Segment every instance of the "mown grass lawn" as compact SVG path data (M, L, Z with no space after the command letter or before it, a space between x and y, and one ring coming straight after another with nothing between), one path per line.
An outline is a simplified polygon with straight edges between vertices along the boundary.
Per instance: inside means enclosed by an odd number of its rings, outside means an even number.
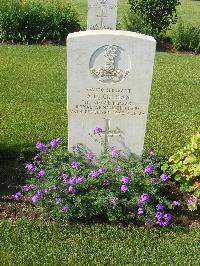
M181 20L192 25L196 26L200 26L200 4L199 0L181 0L181 4L178 8L178 15Z
M34 144L39 140L47 142L52 138L59 136L67 141L67 116L66 105L67 101L66 92L66 60L65 47L57 46L18 46L0 45L0 56L1 60L0 69L0 111L1 115L0 138L0 154L2 159L7 159L14 158L21 153L30 152L34 152ZM199 107L200 103L200 78L199 69L200 57L189 54L157 53L155 64L154 76L145 143L145 151L150 147L154 147L158 155L170 155L189 141L190 137L197 129L199 125L200 117Z
M200 232L199 228L188 229L179 227L164 229L153 229L135 228L130 225L126 228L118 225L85 225L49 224L42 224L23 220L15 222L3 221L0 222L0 254L2 266L13 265L49 265L117 265L115 266L124 265L189 265L198 266L200 263L199 247L200 241Z

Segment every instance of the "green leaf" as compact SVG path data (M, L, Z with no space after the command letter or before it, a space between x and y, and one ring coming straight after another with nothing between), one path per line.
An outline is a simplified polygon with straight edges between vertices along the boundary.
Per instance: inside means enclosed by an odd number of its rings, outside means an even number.
M191 204L188 204L188 208L190 211L194 211L197 210L197 202L195 202Z
M195 177L199 176L200 178L200 162L199 164L195 164L194 167L194 176L197 176Z
M177 175L173 178L177 181L180 181L182 179L182 175Z
M169 165L166 163L161 166L161 169L164 173L169 167Z
M194 192L194 196L199 199L200 199L200 189L199 189Z
M197 161L197 157L193 154L189 155L191 156L187 156L185 160L184 161L184 162L191 163L191 164Z

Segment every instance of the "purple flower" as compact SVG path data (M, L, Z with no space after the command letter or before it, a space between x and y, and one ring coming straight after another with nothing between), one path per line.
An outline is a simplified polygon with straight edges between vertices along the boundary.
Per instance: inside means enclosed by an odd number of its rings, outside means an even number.
M16 200L20 200L22 197L23 196L21 192L17 192L14 196L14 197Z
M154 167L153 163L151 163L147 165L144 170L144 173L151 173L153 171Z
M58 143L60 140L60 138L55 138L57 139L52 139L50 143L51 147L54 148L58 145Z
M168 222L172 219L172 215L170 213L166 213L164 216L165 221Z
M99 176L99 172L97 171L91 171L89 175L89 176L94 177L98 177Z
M108 180L104 180L103 182L103 186L106 187L110 185L110 181Z
M111 203L114 205L116 205L118 201L118 198L116 197L111 199Z
M169 222L167 221L163 221L162 224L163 227L169 226Z
M55 201L57 205L61 203L61 198L56 198Z
M197 200L197 198L193 196L189 198L188 201L189 204L195 203Z
M139 199L137 202L136 200L136 205L139 207L141 207L145 204L141 201Z
M169 225L170 224L166 221L163 221L159 220L155 223L162 227L165 227Z
M76 179L77 178L71 177L70 176L69 183L72 184L76 183Z
M38 175L40 176L38 177L44 177L46 174L44 170L41 170Z
M86 156L89 161L93 161L95 156L94 157L94 153L90 151L89 151Z
M172 206L176 207L174 206L180 206L180 202L178 201L174 201L172 202Z
M129 189L128 188L126 185L122 185L121 187L121 191L124 192L125 192Z
M156 218L159 220L162 218L162 212L156 212L155 217Z
M67 180L69 176L66 174L62 174L62 178L64 183L67 183Z
M143 215L144 213L144 212L143 208L138 208L138 215Z
M46 152L47 147L44 143L40 142L37 142L36 144L36 148L44 152L45 150Z
M67 179L69 176L66 174L62 174L62 178L65 179Z
M32 202L35 203L42 197L42 190L38 190L36 194L32 197Z
M30 184L26 184L23 186L23 190L27 192L31 190L33 187L34 189L34 185Z
M56 190L57 188L55 184L54 183L51 187L52 190Z
M105 172L107 170L105 168L101 167L98 169L98 173L101 174Z
M25 165L25 169L29 171L34 171L35 169L34 165L30 163L28 163Z
M112 148L111 146L111 153L112 157L116 158L119 157L120 153L118 149L117 151L117 149L114 145Z
M69 186L68 191L68 192L73 193L77 192L76 191L75 187L71 186Z
M94 134L99 134L103 132L103 130L101 128L97 127L96 127L94 131L96 133Z
M163 204L159 203L156 205L156 209L160 211L163 211L165 207Z
M81 163L79 163L75 161L71 163L71 167L74 168L78 168L80 164Z
M46 194L50 193L49 192L49 189L47 188L46 188L42 191Z
M32 201L34 204L39 200L40 196L37 194L36 194L32 197Z
M63 211L61 212L65 212L69 211L69 206L68 205L64 205L61 210Z
M164 182L171 178L170 176L166 174L162 174L160 177L163 182Z
M115 170L116 172L120 172L122 169L123 168L119 165L117 166L116 166Z
M151 148L150 151L150 156L155 156L155 152L153 148Z
M34 160L39 160L39 156L37 154L35 157L34 155Z
M150 196L146 193L145 193L140 196L140 200L141 202L145 202L150 200Z
M130 180L129 177L125 176L123 176L121 180L122 183L125 184L129 183Z
M38 196L41 197L43 192L41 191L43 190L38 190L37 193Z
M157 181L157 178L153 177L152 177L148 180L154 185L155 185Z
M79 176L76 181L76 182L81 184L82 183L84 182L84 176Z

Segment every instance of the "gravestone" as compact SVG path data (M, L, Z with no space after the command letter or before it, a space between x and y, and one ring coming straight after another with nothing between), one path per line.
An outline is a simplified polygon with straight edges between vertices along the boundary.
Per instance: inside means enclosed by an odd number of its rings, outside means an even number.
M127 154L133 153L139 156L142 154L148 111L155 53L156 42L153 37L131 32L110 30L91 30L87 31L69 34L67 40L67 45L68 55L67 57L68 67L68 140L69 150L78 143L82 143L95 153L107 152L108 147L115 146ZM97 134L93 131L97 127L103 129ZM100 141L98 142L93 141L91 134ZM103 139L104 147L100 144Z
M92 30L111 29L115 30L116 29L117 11L117 0L88 0L88 18L87 29Z

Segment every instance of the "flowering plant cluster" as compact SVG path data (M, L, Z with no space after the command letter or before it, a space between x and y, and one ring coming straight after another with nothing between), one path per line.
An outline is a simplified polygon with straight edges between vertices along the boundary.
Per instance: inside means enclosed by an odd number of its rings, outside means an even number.
M197 133L191 137L191 143L179 151L169 159L169 165L171 170L171 174L173 174L175 179L178 183L180 185L180 189L182 192L186 192L188 196L187 203L189 210L196 210L198 205L200 204L200 128Z
M155 155L153 150L150 151L150 157L146 160L142 162L133 156L124 157L116 147L111 147L108 153L97 158L93 152L87 149L82 145L78 145L73 148L74 152L69 154L66 148L59 139L53 139L48 145L39 142L35 145L39 152L34 158L34 161L26 164L27 177L26 184L22 186L21 190L15 194L15 198L18 200L27 195L35 205L41 207L55 218L70 220L91 219L103 219L109 221L131 221L140 224L163 226L167 226L171 224L173 217L172 213L181 204L175 199L169 200L165 195L170 186L171 178L167 172L163 172L161 169L163 163Z

